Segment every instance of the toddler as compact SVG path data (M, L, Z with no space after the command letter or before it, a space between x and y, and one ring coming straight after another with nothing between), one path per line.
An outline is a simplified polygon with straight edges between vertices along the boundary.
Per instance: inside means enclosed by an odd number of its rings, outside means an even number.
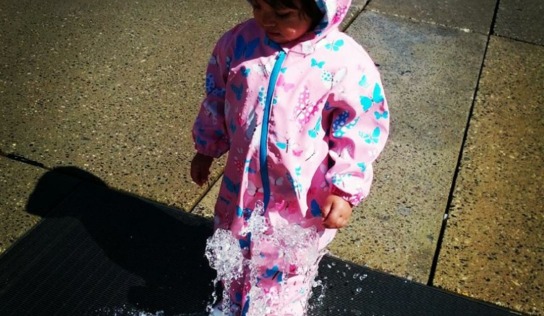
M264 273L254 280L246 273L230 287L231 309L224 314L245 315L251 308L251 286L261 286L268 291L277 286L291 294L280 301L269 301L270 315L305 315L311 287L307 279L296 276L296 269L280 272L271 260L260 260L267 255L273 257L269 248L265 254L251 241L251 234L243 234L250 216L258 204L271 219L272 230L275 223L288 223L291 227L312 228L317 232L319 249L324 249L331 241L338 229L347 225L354 207L368 195L373 176L372 163L383 149L389 131L389 113L378 71L365 50L350 37L338 30L352 0L250 0L254 18L235 26L220 38L209 61L206 77L206 94L193 127L193 136L197 153L191 162L191 177L196 184L202 185L207 181L212 160L229 152L215 211L214 228L230 231L239 241L244 256L249 260L259 257L260 263L274 265L263 267ZM312 270L315 277L318 261Z

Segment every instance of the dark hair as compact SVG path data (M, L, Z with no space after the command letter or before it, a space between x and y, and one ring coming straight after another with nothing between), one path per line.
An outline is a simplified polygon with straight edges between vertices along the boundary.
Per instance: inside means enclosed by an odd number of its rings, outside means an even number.
M323 14L317 5L315 0L298 0L300 1L292 0L262 0L273 8L278 9L285 8L296 9L300 11L300 14L307 15L311 19L312 23L312 29L316 27L323 17Z

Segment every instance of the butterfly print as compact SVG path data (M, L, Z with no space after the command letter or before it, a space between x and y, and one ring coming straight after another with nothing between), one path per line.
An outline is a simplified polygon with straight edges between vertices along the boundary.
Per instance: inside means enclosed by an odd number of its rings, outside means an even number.
M340 39L327 44L325 46L326 49L334 51L339 51L344 44L344 41L341 39Z
M362 132L359 132L359 134L364 140L367 144L377 144L379 141L379 139L381 132L379 128L380 127L376 127L371 134L367 134Z
M260 41L258 37L248 42L247 43L243 37L244 36L239 35L236 40L236 42L234 54L235 60L237 60L243 57L247 59L251 57L255 52L255 51L258 46Z
M295 116L298 123L302 126L306 125L311 119L315 114L317 112L318 108L317 104L310 102L310 93L308 87L304 87L303 92L299 95L297 107L296 105L295 110Z

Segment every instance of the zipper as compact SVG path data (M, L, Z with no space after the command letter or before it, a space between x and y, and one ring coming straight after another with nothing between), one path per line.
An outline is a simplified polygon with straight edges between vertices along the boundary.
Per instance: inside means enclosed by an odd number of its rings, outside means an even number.
M272 71L269 82L265 102L265 107L263 115L262 127L261 131L260 152L259 160L260 164L260 170L263 188L264 199L263 203L265 212L266 211L270 198L270 184L268 174L267 162L268 158L268 137L269 125L268 127L272 103L272 99L280 70L286 56L285 51L280 50Z

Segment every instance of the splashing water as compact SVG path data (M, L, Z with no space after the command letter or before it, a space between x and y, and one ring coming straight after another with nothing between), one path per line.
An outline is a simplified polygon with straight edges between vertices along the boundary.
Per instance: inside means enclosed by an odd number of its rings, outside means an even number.
M243 270L243 256L239 243L229 230L217 229L212 237L208 238L205 250L205 255L209 262L211 267L216 270L217 276L213 282L215 289L220 281L223 281L223 293L222 310L226 311L230 309L230 301L228 293L229 292L231 283L242 276ZM217 296L214 290L212 305L217 302ZM208 312L212 312L212 308L211 304L207 309Z
M219 282L223 282L223 300L221 304L224 315L228 315L231 308L229 293L232 283L242 278L249 280L250 286L248 296L251 300L247 316L255 315L259 316L278 312L277 308L282 308L283 304L295 289L283 286L290 276L303 276L302 287L295 290L309 295L313 287L325 288L320 281L314 281L317 271L318 262L327 251L318 249L319 235L315 227L311 226L307 228L291 223L278 216L269 216L273 211L269 210L265 213L262 203L258 203L240 233L244 237L251 233L251 240L250 253L245 256L236 237L229 230L217 229L212 237L208 239L205 254L209 261L211 267L217 271L217 276L214 282L214 286ZM282 275L276 279L275 286L269 287L257 286L262 281L263 269L273 267ZM213 293L214 300L212 306L217 300L217 295ZM212 311L211 304L207 310Z

